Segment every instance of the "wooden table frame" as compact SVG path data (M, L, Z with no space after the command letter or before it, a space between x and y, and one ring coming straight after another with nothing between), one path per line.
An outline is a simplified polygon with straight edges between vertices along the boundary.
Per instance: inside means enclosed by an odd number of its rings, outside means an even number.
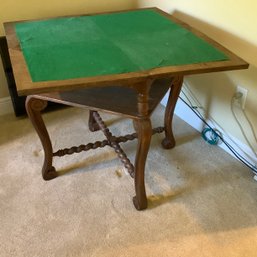
M94 132L101 129L105 135L107 139L101 142L90 143L76 147L72 147L68 149L63 149L53 152L51 141L43 119L41 113L46 107L48 101L60 103L73 106L79 106L73 101L69 102L62 100L59 94L49 94L31 95L26 98L26 107L27 113L41 141L45 154L44 163L42 169L42 175L45 180L50 180L57 177L58 175L53 165L53 157L57 156L61 157L67 154L79 153L79 152L106 146L107 145L111 146L115 151L124 164L131 176L134 179L136 195L133 199L133 203L137 210L142 210L147 208L147 201L144 178L145 164L151 140L152 134L165 132L165 137L162 142L163 148L168 149L175 147L175 141L172 129L172 119L175 107L181 88L183 80L183 77L180 76L169 79L166 83L170 82L170 94L165 113L164 123L164 127L152 128L149 109L149 92L152 82L147 81L146 85L139 85L135 84L133 88L137 93L137 106L138 114L130 117L133 118L134 126L136 133L119 137L113 136L102 120L97 111L90 110L88 123L90 131ZM137 149L134 166L130 161L120 146L119 143L134 139L138 138ZM83 107L81 104L79 107Z
M14 29L14 22L9 23L5 23L5 27L11 61L19 95L28 95L26 103L27 113L37 132L44 148L45 156L42 172L43 178L47 180L55 178L58 174L52 164L53 157L87 150L108 145L114 148L134 179L136 196L132 199L136 209L141 210L147 208L147 199L145 189L144 176L145 164L151 140L152 134L164 131L165 135L161 145L167 150L175 146L175 141L172 129L172 120L175 107L183 82L184 75L199 74L209 72L243 69L247 68L248 64L240 58L206 36L188 25L178 20L164 12L156 8L149 8L156 11L181 25L222 51L230 58L225 61L219 61L176 66L163 67L145 71L120 74L91 77L58 81L32 82ZM101 128L107 138L105 141L74 147L53 152L52 145L45 125L40 112L46 107L48 101L51 101L81 107L88 107L90 111L89 122L89 128L92 132ZM98 106L89 106L85 103L80 103L62 98L58 92L68 91L72 92L82 88L86 89L92 87L109 87L112 85L118 85L121 87L128 87L136 92L136 112L132 113L129 111L120 112L107 108L101 108ZM165 112L164 127L153 130L151 123L150 116L154 108L150 109L150 100L149 93L155 81L163 78L168 79L168 87L170 87L170 94L167 106ZM103 110L122 114L133 119L135 125L136 133L122 137L117 137L113 136L98 114L97 110ZM138 137L138 143L134 167L130 162L118 143L133 139Z

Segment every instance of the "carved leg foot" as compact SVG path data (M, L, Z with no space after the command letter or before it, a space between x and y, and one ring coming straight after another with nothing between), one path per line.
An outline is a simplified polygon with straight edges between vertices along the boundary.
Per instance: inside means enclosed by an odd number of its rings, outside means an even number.
M58 176L58 173L56 172L54 167L52 166L53 152L51 141L43 120L41 115L41 111L47 106L47 101L36 98L32 96L28 96L26 100L26 107L27 113L41 141L44 151L45 155L44 162L42 170L42 175L45 180L49 180L54 178Z
M42 173L43 179L46 180L50 180L55 178L59 175L58 174L53 166L48 170L45 170L44 174L42 171Z
M133 197L133 202L134 206L138 211L143 210L147 208L147 199L143 204L139 202L136 196Z
M89 129L92 133L93 132L100 130L100 128L96 121L95 120L93 116L94 111L91 111L90 109L89 114L89 119L88 123Z
M183 82L183 77L175 77L172 82L172 84L168 101L165 112L164 126L165 128L165 137L162 142L162 145L164 149L170 149L174 147L176 143L175 140L172 129L172 122L176 103L178 99Z
M144 173L145 171L145 164L150 144L152 132L151 122L149 118L145 118L137 121L136 122L138 133L138 143L136 156L135 161L135 179L134 177L135 185L135 189L136 195L133 199L133 201L134 205L137 210L142 210L147 208L147 201L145 189Z
M176 143L174 138L165 138L161 141L163 142L161 143L163 148L166 149L170 149L174 147L175 147Z

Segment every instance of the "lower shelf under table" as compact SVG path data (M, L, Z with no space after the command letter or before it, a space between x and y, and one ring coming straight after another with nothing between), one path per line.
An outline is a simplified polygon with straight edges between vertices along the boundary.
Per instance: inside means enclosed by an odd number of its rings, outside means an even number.
M117 86L101 87L97 87L83 88L71 91L55 92L48 93L37 95L37 97L46 100L53 102L61 103L67 105L90 109L90 110L103 111L120 115L135 119L137 119L139 115L137 105L137 91L133 88L116 85ZM148 104L148 115L151 115L155 109L169 89L171 84L171 78L167 79L159 79L155 80L151 86L149 93Z

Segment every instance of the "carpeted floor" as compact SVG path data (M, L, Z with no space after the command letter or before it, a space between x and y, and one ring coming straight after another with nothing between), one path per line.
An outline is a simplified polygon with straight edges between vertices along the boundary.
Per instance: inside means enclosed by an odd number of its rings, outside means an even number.
M163 150L160 146L162 135L157 135L153 137L146 167L146 187L149 205L148 209L140 212L136 211L131 201L134 194L133 180L127 174L111 148L100 149L55 159L55 165L62 175L54 180L46 182L41 177L41 167L43 159L42 147L36 134L27 118L16 118L12 115L0 116L0 257L14 257L72 256L113 257L117 256L132 257L190 257L194 256L223 257L257 257L257 183L248 169L219 148L208 145L201 139L200 135L177 117L174 123L177 146L171 150ZM53 141L53 148L57 149L94 141L104 137L101 132L89 133L87 125L88 111L79 109L68 108L47 113L44 117ZM114 134L133 132L132 121L104 114L104 117ZM134 158L136 141L124 143L124 148L130 158ZM152 118L154 125L162 124L163 109L160 105Z

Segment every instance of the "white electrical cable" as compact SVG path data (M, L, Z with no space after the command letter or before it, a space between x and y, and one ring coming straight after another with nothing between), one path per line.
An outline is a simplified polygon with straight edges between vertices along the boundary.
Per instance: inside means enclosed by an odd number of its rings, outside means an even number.
M245 117L249 124L253 135L256 142L257 144L257 137L255 133L255 131L251 122L248 116L244 110L242 108L242 111Z
M244 163L257 175L257 169L256 160L250 155L246 152L226 133L224 129L220 124L215 121L215 119L208 114L208 119L211 123L213 127L217 127L218 126L222 131L223 135L227 138L246 156L247 156L248 160L246 159L241 155L237 153L235 149L231 148L231 146L228 146L228 143L222 140L223 142L230 150L236 157ZM184 85L182 89L182 92L185 96L190 104L192 109L198 113L197 115L199 118L198 114L203 117L204 116L206 111L202 106L198 99L190 89L184 80ZM200 109L202 109L204 114L203 116L200 112L199 113ZM184 89L186 89L187 93L188 94L185 94ZM192 104L192 102L193 101L193 102L197 104ZM189 98L189 96L192 100L192 101Z
M199 112L198 108L203 110L205 111L201 104L197 98L189 87L185 81L184 80L184 85L182 89L182 93L184 94L191 105L192 107L196 109L196 107L198 112ZM208 118L213 125L215 127L216 127L216 123L222 130L222 134L223 134L235 145L249 158L252 160L252 156L251 156L240 147L226 132L225 134L225 129L217 122L216 121L213 117L208 114ZM186 95L184 91L183 93L183 88L185 88L188 92L190 96L196 104L197 105L192 104L192 103ZM253 124L249 123L252 128L253 131L253 129L252 125ZM256 154L254 150L254 154L256 157ZM254 135L256 139L256 135L254 133ZM252 147L251 150L252 151L253 151Z
M219 136L221 140L233 154L236 158L246 165L247 167L251 169L254 174L257 175L257 166L254 164L253 164L250 162L237 152L236 151L231 145L226 142L223 138L218 135ZM197 117L201 119L205 124L206 126L212 130L213 130L210 125L206 122L201 114L196 110L198 109L193 108L180 96L178 97L195 113Z
M236 115L235 111L234 110L234 103L235 97L232 97L231 102L231 111L240 129L242 133L242 134L251 150L257 159L257 155L251 143L246 135L242 126Z

